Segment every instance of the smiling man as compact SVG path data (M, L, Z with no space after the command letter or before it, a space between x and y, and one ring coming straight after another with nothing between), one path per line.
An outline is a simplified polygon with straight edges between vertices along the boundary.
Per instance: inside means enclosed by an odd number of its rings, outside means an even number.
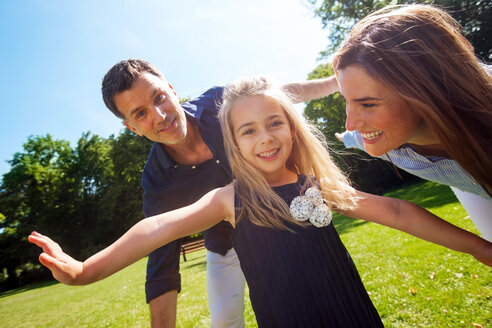
M142 173L142 185L144 190L143 209L146 217L189 205L211 190L226 185L232 181L232 175L225 153L220 125L216 116L222 99L223 87L213 87L197 98L181 104L175 91L159 70L149 63L138 59L120 61L110 69L103 79L102 92L105 104L132 131L151 140L154 144ZM212 327L244 327L244 280L235 251L232 247L232 226L225 220L203 233L207 252L207 288ZM174 327L176 323L177 294L181 288L179 266L180 242L175 241L149 254L146 282L146 297L150 307L152 327ZM297 101L307 101L337 91L336 79L332 78L289 84L284 87L297 97Z

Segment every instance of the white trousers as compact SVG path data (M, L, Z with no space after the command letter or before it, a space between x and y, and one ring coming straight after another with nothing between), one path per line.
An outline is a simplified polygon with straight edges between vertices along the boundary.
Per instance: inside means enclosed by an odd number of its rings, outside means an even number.
M224 256L207 250L207 288L212 328L244 328L244 299L245 279L240 267L239 260L236 253L232 247Z
M465 192L453 187L451 187L456 196L474 223L476 227L482 235L484 239L492 242L492 201L471 193Z

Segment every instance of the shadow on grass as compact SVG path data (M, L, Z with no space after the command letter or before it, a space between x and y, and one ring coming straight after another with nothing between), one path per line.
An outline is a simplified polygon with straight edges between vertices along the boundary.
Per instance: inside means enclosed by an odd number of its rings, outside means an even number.
M1 298L17 294L28 291L36 290L37 289L51 286L59 283L58 281L54 280L50 280L48 281L42 282L28 285L18 288L10 290L3 292L0 293L0 298Z
M459 202L449 186L439 184L432 182L418 182L418 183L406 186L402 188L386 193L386 196L404 199L417 204L423 207L427 208L440 207L450 203Z
M368 223L368 221L359 220L348 217L338 214L334 214L333 217L333 221L332 221L336 230L339 235L341 235L363 225Z
M204 252L204 254L187 260L186 262L181 262L180 267L181 265L181 271L187 270L192 268L200 266L201 267L206 268L206 255Z

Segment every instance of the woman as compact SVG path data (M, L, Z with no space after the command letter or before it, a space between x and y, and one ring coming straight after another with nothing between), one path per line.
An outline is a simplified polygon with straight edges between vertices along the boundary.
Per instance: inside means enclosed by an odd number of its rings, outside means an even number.
M460 26L450 15L435 7L428 5L411 5L402 7L387 7L368 16L356 24L332 61L342 95L346 98L347 119L346 124L347 132L336 136L344 142L346 147L358 147L373 155L391 161L397 166L423 178L451 186L471 216L480 232L488 239L492 241L492 199L492 177L490 173L492 166L492 80L485 66L474 55L473 47L460 33Z

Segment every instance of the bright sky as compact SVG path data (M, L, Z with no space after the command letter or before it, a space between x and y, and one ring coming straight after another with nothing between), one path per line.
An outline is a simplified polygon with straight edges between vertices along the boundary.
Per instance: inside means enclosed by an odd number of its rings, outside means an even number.
M224 85L238 77L263 74L282 82L305 80L309 72L318 65L319 52L327 45L327 31L323 31L320 22L302 0L138 0L93 0L75 1L53 0L30 0L0 1L0 61L3 67L0 74L0 104L2 128L0 132L0 175L11 169L6 161L12 159L14 153L19 152L29 136L50 134L56 139L69 140L73 148L83 132L89 131L104 137L120 133L122 123L105 107L100 94L100 83L107 70L120 59L141 58L151 62L161 69L181 97L194 97L214 85Z

